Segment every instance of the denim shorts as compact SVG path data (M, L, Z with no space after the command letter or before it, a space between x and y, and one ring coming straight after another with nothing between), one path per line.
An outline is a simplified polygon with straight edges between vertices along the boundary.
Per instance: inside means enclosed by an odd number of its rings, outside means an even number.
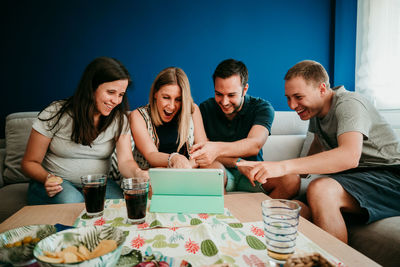
M391 166L368 168L357 168L339 173L331 174L326 175L326 176L336 180L344 189L358 201L361 207L367 210L369 217L367 223L370 223L385 218L400 215L400 165L394 165L396 166Z
M227 184L225 188L227 192L239 191L250 192L261 192L266 193L263 188L261 183L255 181L255 186L252 185L247 177L241 173L240 172L237 168L226 168L227 182Z

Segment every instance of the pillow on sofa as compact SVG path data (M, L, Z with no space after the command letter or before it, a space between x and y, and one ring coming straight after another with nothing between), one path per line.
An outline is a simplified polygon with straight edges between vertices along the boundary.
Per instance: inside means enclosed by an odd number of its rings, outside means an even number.
M10 184L29 181L22 172L20 164L24 154L26 146L31 130L34 119L37 117L38 112L21 112L8 115L6 119L5 136L6 148L5 165L5 169L3 175L5 184Z

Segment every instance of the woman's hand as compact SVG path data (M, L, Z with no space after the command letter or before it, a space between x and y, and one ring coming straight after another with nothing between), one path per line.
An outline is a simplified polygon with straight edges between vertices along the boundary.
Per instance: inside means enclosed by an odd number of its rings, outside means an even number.
M197 168L200 166L196 163L196 160L192 159L190 159L189 162L191 166L192 169Z
M151 179L149 177L149 175L148 170L143 170L138 167L135 172L135 173L134 177L141 178L145 178L147 180Z
M173 168L191 169L192 168L191 164L188 159L184 156L180 154L175 154L170 160L170 167Z
M62 182L62 178L52 175L48 177L47 178L44 184L44 185L46 192L49 197L53 197L57 194L63 190L63 188L60 183L60 182L55 181L61 179ZM48 179L50 178L59 178L57 179Z

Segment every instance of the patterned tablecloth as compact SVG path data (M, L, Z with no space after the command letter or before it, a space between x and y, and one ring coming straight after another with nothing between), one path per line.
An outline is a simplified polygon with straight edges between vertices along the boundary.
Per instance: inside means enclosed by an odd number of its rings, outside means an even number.
M127 216L124 199L116 199L114 200L106 200L104 213L103 217L90 219L86 215L84 210L75 221L74 226L79 227L93 225L111 225L123 229L127 235L120 261L118 266L131 266L145 256L153 255L159 260L165 260L172 266L180 266L183 259L193 266L202 266L226 262L234 266L269 266L270 259L267 254L262 221L241 224L226 208L223 214L193 214L157 213L147 212L145 223L138 225L125 224ZM302 234L299 233L297 238L296 253L318 252L337 266L346 266L341 262L329 254Z

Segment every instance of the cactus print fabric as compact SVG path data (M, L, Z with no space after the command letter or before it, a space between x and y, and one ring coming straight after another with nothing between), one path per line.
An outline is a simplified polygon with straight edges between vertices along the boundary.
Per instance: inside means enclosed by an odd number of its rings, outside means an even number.
M232 223L239 222L225 207L224 214L192 214L170 213L154 213L149 211L150 203L150 199L148 202L145 220L143 224L136 225L126 224L127 216L125 201L124 199L106 199L103 217L91 218L87 217L85 210L81 213L79 217L75 220L74 227L79 227L93 225L110 225L116 227L126 227L130 230L134 230L136 229L140 230L158 227L167 227L172 228L197 225L204 223L211 223L214 221L222 221L228 223Z
M193 266L201 266L222 263L229 263L233 266L269 266L270 259L267 254L262 221L250 223L240 223L226 208L224 214L185 214L147 213L145 223L141 225L133 225L125 224L126 216L126 208L122 200L106 200L106 205L103 217L95 219L85 219L84 212L76 219L75 226L94 225L106 224L115 226L124 230L127 236L122 250L127 252L125 257L123 252L118 266L125 266L122 262L129 264L129 252L131 251L143 257L148 256L154 256L158 259L173 259L177 267L181 261L187 261ZM329 254L302 234L298 233L296 249L296 253L318 252L327 259L338 266L345 265Z

